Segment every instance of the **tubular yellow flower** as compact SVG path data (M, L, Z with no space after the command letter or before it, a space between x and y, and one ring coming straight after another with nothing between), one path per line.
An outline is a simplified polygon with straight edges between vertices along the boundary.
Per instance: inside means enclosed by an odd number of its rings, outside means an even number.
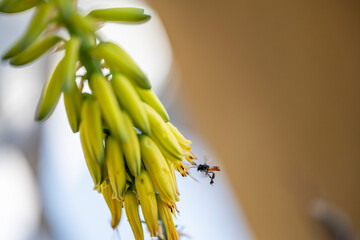
M42 38L38 40L31 45L25 50L17 55L16 55L10 60L10 64L17 66L24 65L29 63L35 60L42 55L60 41L63 39L55 35L51 35Z
M126 174L125 163L122 151L119 143L116 139L111 136L106 139L105 158L105 162L106 166L111 187L114 194L112 197L118 200L123 200L125 192L126 180Z
M183 156L175 156L170 153L165 149L164 149L163 145L160 144L157 138L151 137L154 143L155 142L157 146L160 150L163 155L168 161L172 162L176 170L179 171L182 176L184 176L188 175L188 172L189 166L184 163L183 164L182 158L183 160ZM186 155L185 156L186 158Z
M70 92L64 93L64 103L66 110L67 115L69 124L73 132L75 133L79 131L79 126L81 119L81 113L80 115L81 110L81 106L82 94L80 90L77 86L74 86L72 90Z
M167 204L163 201L159 195L157 195L157 202L159 214L161 218L164 223L166 230L167 240L178 240L179 238L179 236L173 221L171 210Z
M144 218L149 230L152 237L156 237L157 235L158 223L158 212L157 205L154 188L150 178L149 174L143 169L139 175L135 178L135 184L136 188L140 201L142 211Z
M25 1L17 0L2 0L0 4L0 11L2 12L11 13L15 13L24 11L29 9L41 3L41 0L29 0Z
M134 22L141 23L146 21L150 19L149 15L144 14L144 9L136 8L110 8L106 9L100 9L94 10L87 15L93 17L96 19L100 21L125 22L134 23Z
M111 187L108 181L104 181L101 185L101 191L106 202L110 211L112 216L111 225L114 230L118 225L120 221L121 217L122 209L123 205L123 201L119 201L115 199L112 198L113 194Z
M142 100L154 109L162 118L165 122L168 122L170 119L168 114L165 108L158 97L156 95L151 89L145 89L138 87L135 86L138 93Z
M46 119L51 115L55 108L60 97L63 84L63 78L61 77L61 73L63 70L63 61L62 59L56 67L51 77L43 88L42 94L39 101L37 106L35 119L38 121L41 121Z
M99 104L104 118L110 129L113 135L122 142L126 142L128 137L127 135L127 131L124 125L124 121L122 117L121 110L116 98L115 94L112 89L110 83L100 74L96 73L91 76L89 84L91 89Z
M63 64L64 64L62 75L63 81L64 81L63 86L63 90L64 92L68 92L72 90L75 86L76 82L75 83L76 73L76 64L78 60L79 56L80 44L81 43L80 38L76 37L72 37L65 45L65 53L64 60Z
M81 110L81 114L82 124L87 137L89 145L89 149L93 156L100 165L103 163L104 152L103 139L103 134L101 116L100 109L98 104L95 100L93 96L89 94L84 94L82 102Z
M150 134L150 128L149 123L145 109L143 104L139 96L136 91L131 82L125 75L119 74L114 74L112 80L111 78L111 83L115 93L121 105L126 111L133 121L135 126L136 127L146 134Z
M175 172L175 170L172 162L171 162L167 160L166 163L167 161L171 174L172 180L173 186L174 184L175 191L178 197L180 194L178 189L177 182Z
M191 150L191 146L192 141L185 138L181 133L174 125L169 122L166 123L168 127L175 136L182 149Z
M143 231L139 214L139 204L138 199L133 189L128 189L125 195L125 201L124 199L125 207L125 212L131 227L136 240L144 240Z
M112 71L121 72L127 76L131 80L135 82L139 87L149 89L152 87L146 76L125 51L117 45L111 42L100 42L94 50L93 48L92 54L93 54L101 59L104 59L105 61L110 67Z
M80 124L80 137L85 159L87 166L92 178L95 185L95 188L98 188L102 182L103 178L102 170L100 165L98 164L93 156L90 151L88 142L88 138L86 135L83 124Z
M128 114L124 111L121 111L124 121L125 127L127 130L128 140L125 142L121 142L121 146L123 150L124 153L127 166L131 174L136 177L140 172L141 170L141 158L139 142L137 135L137 133L135 129L132 121Z
M192 154L191 149L192 149L191 146L192 141L185 138L181 133L174 125L169 122L166 123L168 127L174 135L176 138L185 155L185 159L193 165L197 165L196 164L193 160L194 160L198 159Z
M151 128L151 135L155 138L156 138L160 145L172 155L182 158L184 156L183 152L174 135L161 117L153 108L148 105L144 103L147 113Z
M26 31L20 39L4 54L2 58L3 60L11 58L22 52L36 40L36 39L44 30L55 17L56 15L56 5L52 2L43 2L38 5L34 14L26 30Z
M162 197L169 205L173 205L177 199L176 189L174 185L170 169L165 159L156 144L148 137L144 135L140 135L140 139L141 155L146 168L155 187Z

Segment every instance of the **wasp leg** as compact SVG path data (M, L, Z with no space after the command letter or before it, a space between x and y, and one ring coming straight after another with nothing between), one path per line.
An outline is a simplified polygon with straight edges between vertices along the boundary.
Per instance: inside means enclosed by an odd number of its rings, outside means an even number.
M210 184L213 185L214 184L215 174L214 172L210 171L209 171L208 175L210 178L211 179Z

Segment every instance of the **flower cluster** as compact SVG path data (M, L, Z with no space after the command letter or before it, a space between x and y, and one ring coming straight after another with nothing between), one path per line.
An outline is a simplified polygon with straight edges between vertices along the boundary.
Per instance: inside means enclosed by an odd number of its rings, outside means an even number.
M103 42L98 38L96 31L102 23L106 21L140 23L147 21L150 17L144 13L144 9L132 8L115 8L94 10L85 16L79 13L73 1L69 0L2 0L0 6L0 11L10 13L20 12L35 7L36 9L27 29L23 35L3 56L3 60L9 60L12 65L24 65L30 63L51 49L65 52L45 86L37 108L36 119L40 121L49 118L62 93L69 123L73 133L79 132L85 159L96 189L103 195L112 215L111 227L116 228L120 220L123 206L136 239L143 239L143 231L139 214L139 204L150 233L154 238L158 234L159 218L164 222L167 239L179 239L172 217L176 209L176 202L180 200L174 171L179 171L182 176L186 176L189 166L182 162L184 157L193 165L195 157L191 152L191 141L186 139L169 121L169 117L163 105L151 89L151 85L146 76L122 48L111 42ZM66 39L58 34L58 29L66 29L69 35ZM79 79L75 75L80 68L86 73ZM84 93L83 88L85 83L89 85L91 93Z

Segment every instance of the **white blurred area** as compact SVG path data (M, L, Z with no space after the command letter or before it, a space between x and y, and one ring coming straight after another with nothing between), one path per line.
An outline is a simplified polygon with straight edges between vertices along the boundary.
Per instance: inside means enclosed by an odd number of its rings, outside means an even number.
M21 153L14 147L4 145L0 147L0 184L2 195L1 193L0 206L0 239L29 239L29 237L35 236L38 228L40 227L40 202L39 195L36 184L36 180L30 167L28 162L22 153Z
M5 63L1 63L0 74L0 181L1 194L0 201L0 239L10 240L45 239L120 239L124 240L134 239L130 227L124 214L117 231L113 231L110 226L110 213L102 196L92 189L93 184L84 161L78 134L73 134L68 124L62 98L50 119L43 123L35 123L33 118L42 84L47 76L47 70L52 66L46 66L44 57L27 68L11 68ZM149 22L139 25L106 24L100 32L102 38L116 42L128 52L148 76L158 96L166 96L165 101L173 104L166 104L172 120L187 137L193 140L194 152L202 161L205 155L217 162L214 153L210 151L203 139L192 129L188 129L180 123L186 118L186 111L179 113L177 109L183 109L181 95L175 93L177 84L173 79L179 79L166 33L158 16L144 1L95 1L83 0L78 3L85 13L96 7L132 6L145 8L152 16ZM181 231L188 236L180 239L205 240L225 239L229 240L252 239L251 234L227 181L225 172L221 172L216 175L215 184L211 187L209 178L203 178L193 169L191 173L198 181L177 176L181 196L178 206L180 213L175 221ZM20 15L0 15L0 30L10 34L1 36L0 46L1 53L20 35L31 12ZM145 229L146 240L150 238ZM52 59L46 62L57 62Z

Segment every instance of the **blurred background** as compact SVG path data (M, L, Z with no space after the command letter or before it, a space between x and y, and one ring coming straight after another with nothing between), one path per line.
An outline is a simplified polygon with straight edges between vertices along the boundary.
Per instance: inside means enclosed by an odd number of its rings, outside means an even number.
M195 240L215 239L358 239L360 228L360 1L295 1L245 1L233 0L217 1L161 0L139 1L84 1L79 2L85 13L94 7L127 6L144 6L153 16L151 22L138 26L106 25L100 33L124 47L147 74L169 111L171 119L194 143L195 152L202 163L207 157L211 163L221 166L222 170L216 177L214 187L210 186L208 179L192 174L200 183L187 179L180 179L181 204L181 213L177 220L181 230ZM113 232L109 225L109 213L101 196L94 191L80 150L79 137L70 132L61 99L52 117L46 123L34 123L33 118L41 87L57 58L48 56L27 67L14 69L2 61L0 71L0 180L0 239L132 239L126 219L122 219L118 232ZM1 54L20 35L31 15L31 11L18 15L0 15L0 46Z

